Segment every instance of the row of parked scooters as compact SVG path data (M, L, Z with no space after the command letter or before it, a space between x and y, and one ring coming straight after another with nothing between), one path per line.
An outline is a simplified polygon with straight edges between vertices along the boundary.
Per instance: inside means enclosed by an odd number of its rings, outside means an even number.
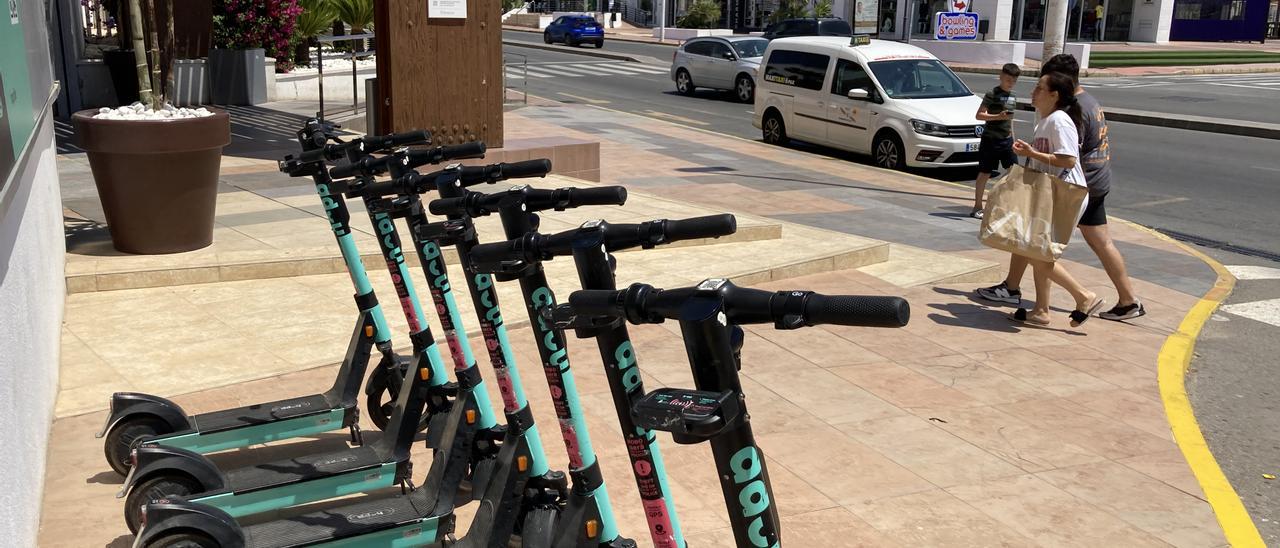
M133 393L115 393L103 432L106 460L126 478L121 492L126 523L143 547L441 546L618 548L637 545L620 533L584 416L566 348L565 331L597 341L653 546L682 548L686 545L655 432L669 432L676 444L710 443L737 546L779 547L779 521L762 452L756 445L738 374L745 324L771 323L780 330L822 324L899 327L909 320L908 303L896 297L825 296L805 291L768 292L712 278L692 287L665 290L642 284L616 288L614 251L729 235L737 228L732 214L621 225L595 220L559 234L539 234L539 212L593 205L622 205L628 195L623 187L536 189L524 185L486 195L467 187L547 174L552 167L547 159L464 168L456 164L422 175L414 168L485 155L482 143L428 148L430 136L424 131L342 140L333 125L311 119L297 135L303 151L279 163L283 173L313 180L354 285L357 317L334 385L323 393L192 416L164 397ZM496 295L495 282L519 281L569 458L566 473L552 469L538 435ZM694 389L644 389L626 324L658 323L678 320L693 371ZM399 356L352 235L347 198L363 201L411 333L412 356ZM205 454L338 430L350 430L350 448L235 468L220 467ZM452 289L442 249L456 249L502 400L502 417L495 412L477 366ZM410 275L397 221L404 222L424 272L453 365L452 381ZM543 262L571 256L583 288L558 305L543 271ZM400 494L354 498L320 510L266 520L260 514L399 485ZM410 448L422 430L433 458L421 486L414 487ZM480 244L472 219L499 215L505 234L502 242ZM384 434L366 445L359 426L361 386L368 415ZM457 531L454 509L478 501L468 529ZM290 445L305 453L309 443ZM424 204L428 192L441 197Z

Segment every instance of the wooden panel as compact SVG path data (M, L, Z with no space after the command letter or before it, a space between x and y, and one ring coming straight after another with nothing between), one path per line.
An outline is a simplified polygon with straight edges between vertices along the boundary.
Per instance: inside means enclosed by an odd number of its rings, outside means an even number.
M500 28L500 5L498 0L468 0L468 19L429 19L427 0L387 0L377 2L376 26L378 57L377 72L382 114L378 133L425 129L432 132L434 144L452 144L480 140L490 147L502 147L503 119L502 50Z

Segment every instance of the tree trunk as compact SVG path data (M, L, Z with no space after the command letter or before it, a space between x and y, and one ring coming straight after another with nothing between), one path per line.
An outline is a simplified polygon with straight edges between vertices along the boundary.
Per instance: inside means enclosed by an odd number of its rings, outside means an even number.
M1052 57L1063 52L1066 32L1068 5L1068 0L1048 0L1043 40L1044 46L1041 61L1042 63Z
M161 71L162 62L160 54L160 48L155 9L155 0L146 0L146 7L149 25L148 25L151 59L151 85L152 93L151 108L158 111L163 107L164 93Z
M142 12L140 7L139 0L129 0L130 33L132 38L132 43L136 64L136 68L140 101L149 105L153 100L151 87L148 76L148 68L146 54L146 49L142 27Z
M165 0L166 4L166 25L167 37L163 56L167 64L167 71L162 96L168 98L170 94L175 93L175 74L177 53L174 17L174 4L173 0Z

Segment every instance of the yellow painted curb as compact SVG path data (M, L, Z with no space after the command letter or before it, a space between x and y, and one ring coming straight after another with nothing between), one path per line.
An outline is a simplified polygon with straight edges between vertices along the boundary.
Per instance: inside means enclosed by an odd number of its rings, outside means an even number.
M1238 548L1266 546L1238 495L1221 470L1209 448L1196 419L1185 388L1185 375L1190 364L1196 340L1204 324L1233 290L1236 279L1221 263L1193 248L1154 230L1133 223L1125 222L1131 226L1150 233L1183 249L1208 264L1218 275L1214 285L1187 314L1174 332L1165 341L1158 355L1158 380L1159 388L1173 436L1201 487L1222 528L1228 544Z

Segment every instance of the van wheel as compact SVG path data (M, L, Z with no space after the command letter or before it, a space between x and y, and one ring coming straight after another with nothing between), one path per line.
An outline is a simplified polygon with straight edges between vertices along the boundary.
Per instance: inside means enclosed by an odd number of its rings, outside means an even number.
M905 168L905 151L901 140L894 134L890 132L886 132L877 136L873 148L874 164L885 169L902 170Z
M751 78L745 75L739 75L736 81L735 88L735 93L737 98L740 102L747 103L753 102L754 96L754 84Z
M775 112L771 112L765 116L762 125L762 129L763 139L765 143L775 145L782 146L789 142L786 132L785 124L781 116Z
M676 89L681 95L692 96L696 89L691 80L691 77L686 69L678 69L676 76Z

